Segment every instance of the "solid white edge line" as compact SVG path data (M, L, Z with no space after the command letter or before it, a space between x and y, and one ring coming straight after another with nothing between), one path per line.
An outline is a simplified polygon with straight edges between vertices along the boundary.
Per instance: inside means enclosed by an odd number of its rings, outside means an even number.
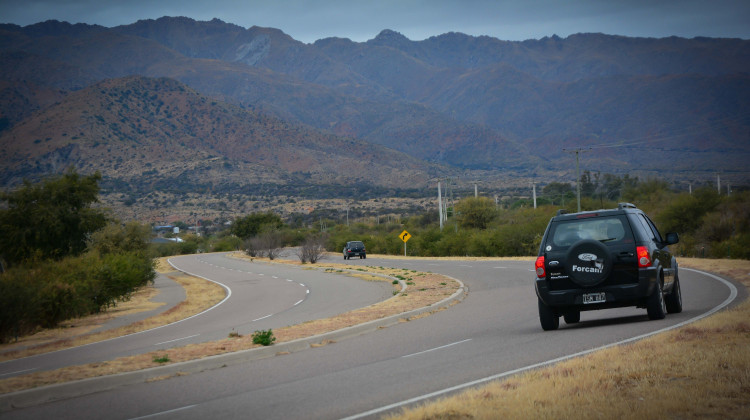
M197 334L193 335L176 339L166 341L154 344L154 346L158 346L160 345L178 341L184 340L199 336L201 334Z
M737 297L738 293L736 288L731 282L709 273L698 270L686 268L680 269L691 271L705 275L719 281L729 288L730 294L726 300L709 311L705 313L680 323L651 332L617 342L594 348L569 355L519 368L444 389L371 410L366 412L343 418L342 420L353 420L383 412L459 390L517 374L528 370L532 370L589 354L598 351L640 340L664 332L681 327L707 317L717 312L727 306Z
M405 358L410 357L422 354L449 347L466 342L473 340L471 339L467 339L445 345L426 350L402 356L400 357Z

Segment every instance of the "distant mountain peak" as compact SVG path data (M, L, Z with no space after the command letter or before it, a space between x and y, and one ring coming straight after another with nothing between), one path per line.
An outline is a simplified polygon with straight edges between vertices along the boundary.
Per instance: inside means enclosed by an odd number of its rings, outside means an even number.
M384 29L376 37L368 42L376 44L381 45L395 46L407 42L407 43L412 41L399 32L388 29Z

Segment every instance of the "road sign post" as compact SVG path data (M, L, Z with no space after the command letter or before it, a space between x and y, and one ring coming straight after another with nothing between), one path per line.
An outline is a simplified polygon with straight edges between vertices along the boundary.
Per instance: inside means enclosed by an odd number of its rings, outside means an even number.
M404 256L407 256L407 249L406 245L407 241L411 238L411 235L405 230L399 234L399 238L404 242Z

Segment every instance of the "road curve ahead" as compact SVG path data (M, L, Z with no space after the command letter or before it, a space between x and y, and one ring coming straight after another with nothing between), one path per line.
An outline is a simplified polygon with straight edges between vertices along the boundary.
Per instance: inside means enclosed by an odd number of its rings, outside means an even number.
M622 309L584 313L579 324L562 326L558 331L543 332L538 321L536 299L533 288L533 263L526 261L466 261L387 259L369 257L364 260L347 260L352 267L363 265L402 267L445 274L463 280L470 293L461 303L433 315L320 347L150 383L145 383L4 413L4 418L128 418L201 419L208 418L327 419L375 417L398 406L510 372L657 331L703 315L733 298L733 286L719 278L688 270L680 271L685 310L659 321L649 321L644 309Z

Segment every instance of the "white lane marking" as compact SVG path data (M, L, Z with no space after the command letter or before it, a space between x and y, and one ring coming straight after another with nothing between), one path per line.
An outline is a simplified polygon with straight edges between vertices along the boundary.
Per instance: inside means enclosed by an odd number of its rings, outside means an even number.
M157 413L155 413L143 416L132 418L129 420L137 420L151 418L164 415L173 413L185 410L190 409L197 406L198 405L188 405L190 406L186 406L170 410Z
M291 282L292 282L294 281L290 279L286 279L286 281Z
M304 299L302 299L300 300L293 305L293 306L297 306L298 305L304 301Z
M0 373L0 377L4 376L8 376L15 375L21 373L32 371L38 369L36 368L30 368L32 369L27 369L18 371L1 374Z
M492 268L499 269L507 269L507 267L499 266L494 267Z
M405 358L414 356L442 349L456 345L467 342L473 340L471 339L468 339L464 340L445 345L430 349L423 351L402 356L402 358Z
M709 316L729 305L737 296L737 289L732 283L719 277L709 273L697 270L686 268L680 269L691 271L705 275L714 279L722 283L730 289L730 295L726 300L709 311L705 313L680 323L651 332L617 342L565 356L512 370L472 381L392 404L341 419L342 420L353 420L373 415L435 397L513 375L526 371L543 367L592 353L601 350L641 340L650 336L662 333L692 323Z
M164 344L170 343L172 342L184 340L199 336L201 334L197 334L193 335L181 338L171 340L158 343L154 344L154 346L158 346Z
M472 265L468 265L462 264L458 266L463 267L471 268L473 267Z
M310 292L310 291L308 288L306 291L306 294L309 294Z
M251 322L255 322L272 316L274 314L268 314L270 315L263 316L263 317L252 320Z
M264 274L263 273L259 273L258 276L264 276Z
M280 278L274 275L273 277L272 275L272 278L276 279Z
M306 287L304 283L299 283L300 286L305 287Z

